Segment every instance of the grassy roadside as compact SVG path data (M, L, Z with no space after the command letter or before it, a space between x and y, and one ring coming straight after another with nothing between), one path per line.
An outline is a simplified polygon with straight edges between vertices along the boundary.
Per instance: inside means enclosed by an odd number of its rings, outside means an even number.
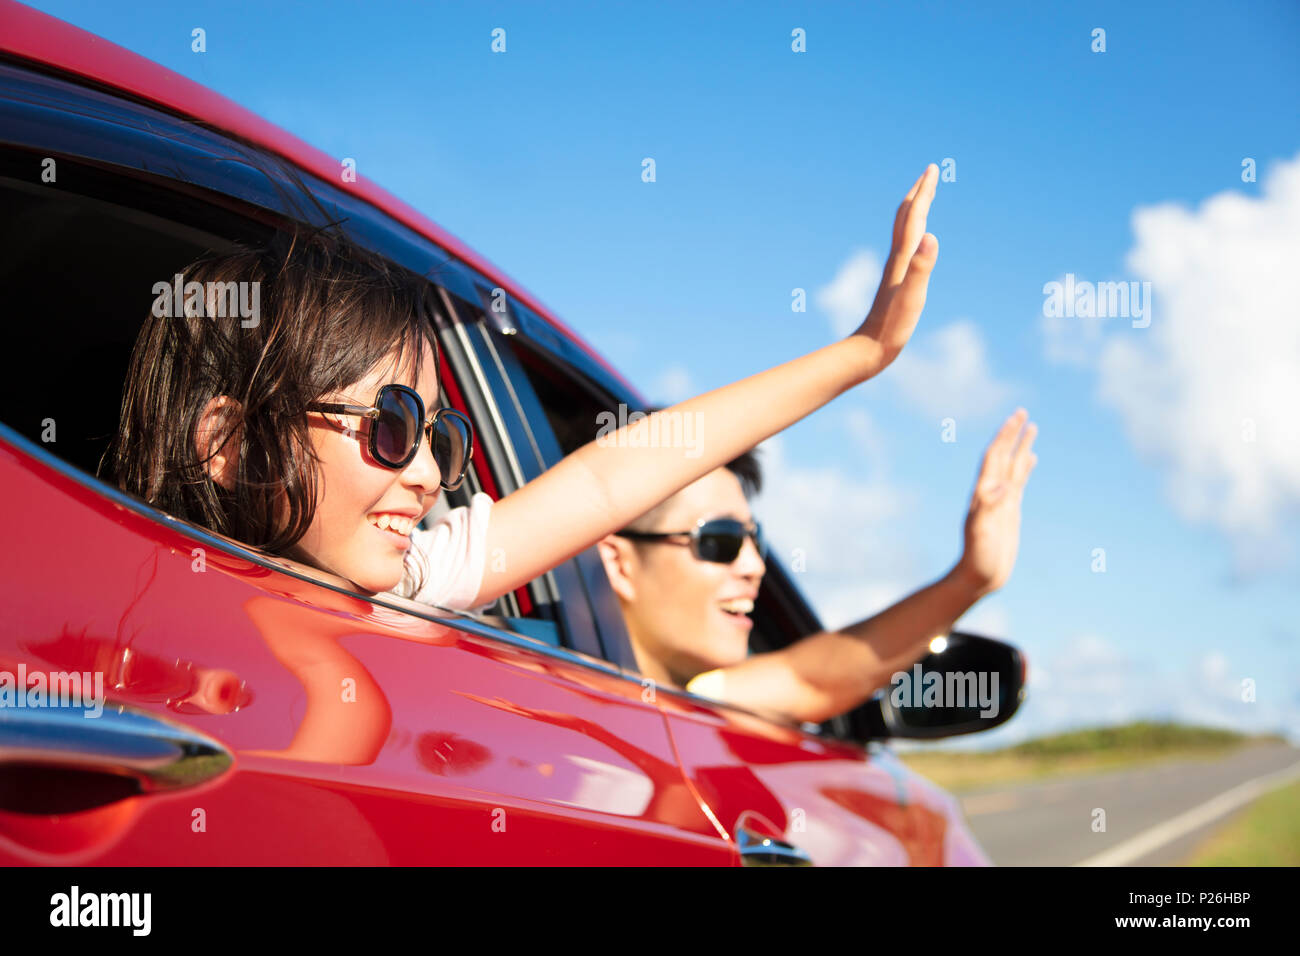
M1259 798L1198 847L1182 864L1188 866L1300 866L1300 782L1280 788Z
M1284 741L1278 736L1248 736L1225 730L1168 723L1139 722L1125 725L1086 729L1034 739L1008 748L984 752L904 751L897 754L909 767L950 792L958 793L983 787L1084 774L1141 765L1191 759L1214 760L1244 745Z

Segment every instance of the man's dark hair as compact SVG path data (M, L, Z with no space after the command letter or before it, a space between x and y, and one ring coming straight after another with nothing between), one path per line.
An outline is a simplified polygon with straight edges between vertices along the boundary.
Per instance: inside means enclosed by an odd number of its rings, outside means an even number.
M750 449L725 465L740 481L747 498L761 492L762 486L762 474L761 465L758 459L757 449Z

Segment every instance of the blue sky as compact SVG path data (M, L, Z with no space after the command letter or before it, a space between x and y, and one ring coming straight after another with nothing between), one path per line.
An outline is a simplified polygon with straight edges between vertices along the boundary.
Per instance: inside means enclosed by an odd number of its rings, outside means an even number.
M979 455L1003 415L1023 404L1040 425L1039 462L1026 497L1021 557L1009 586L974 609L966 622L1026 648L1034 682L1022 716L977 742L994 744L1051 728L1162 715L1300 736L1300 442L1291 408L1300 406L1300 316L1290 290L1300 253L1300 8L1293 3L1021 4L741 4L161 3L40 2L32 4L213 88L334 155L427 214L520 280L654 399L670 401L732 381L830 342L886 253L893 209L925 164L950 159L957 178L941 183L929 224L942 246L922 324L900 363L768 444L769 489L756 506L782 552L804 551L803 586L832 626L866 615L943 573L958 556L961 524ZM1152 325L1135 329L1126 317L1047 323L1042 286L1069 273L1091 281L1152 281ZM207 53L191 52L192 28L206 30ZM791 312L792 289L807 290L808 311ZM506 52L491 52L491 30L506 30ZM806 53L791 51L792 29L806 30ZM641 182L643 158L656 160L656 182ZM958 440L941 441L941 419L952 417ZM1105 29L1105 52L1093 52L1093 29ZM1256 181L1242 181L1244 159L1256 161ZM1240 700L1245 679L1255 681L1256 701ZM1105 549L1106 572L1093 571L1095 548Z

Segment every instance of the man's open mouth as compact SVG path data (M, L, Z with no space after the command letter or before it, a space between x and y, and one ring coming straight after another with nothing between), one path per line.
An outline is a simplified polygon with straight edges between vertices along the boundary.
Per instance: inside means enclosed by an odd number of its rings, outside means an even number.
M750 599L739 598L723 602L720 605L721 609L726 613L733 616L745 616L753 612L754 602Z

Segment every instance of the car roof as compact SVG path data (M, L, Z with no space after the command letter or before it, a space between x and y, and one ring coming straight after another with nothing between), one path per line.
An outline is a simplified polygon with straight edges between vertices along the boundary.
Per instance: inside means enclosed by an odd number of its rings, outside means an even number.
M354 182L339 182L339 161L226 97L133 52L61 20L11 0L0 0L0 52L39 64L190 119L235 136L281 158L355 196L438 245L519 300L634 394L638 391L594 349L533 296L500 269L423 214L369 180L358 176Z

